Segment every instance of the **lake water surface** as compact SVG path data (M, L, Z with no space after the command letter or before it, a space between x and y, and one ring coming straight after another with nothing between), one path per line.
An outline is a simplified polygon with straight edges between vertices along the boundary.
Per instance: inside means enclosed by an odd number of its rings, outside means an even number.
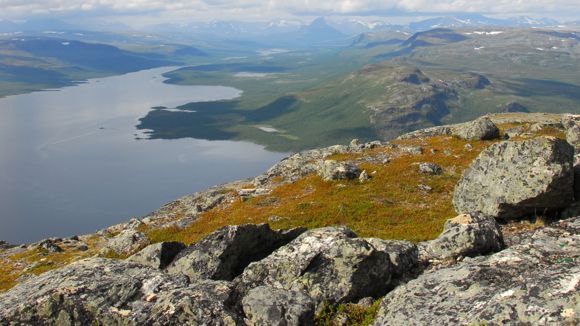
M245 142L186 139L174 140L138 140L143 134L136 130L137 119L143 116L153 107L160 106L173 107L191 102L230 99L240 96L240 91L232 88L211 86L183 86L164 84L161 74L173 69L165 67L118 76L91 80L83 84L58 90L12 96L0 99L0 239L15 243L29 242L52 236L65 236L86 233L126 220L133 216L142 216L171 200L216 184L257 175L286 155L267 151L261 146Z

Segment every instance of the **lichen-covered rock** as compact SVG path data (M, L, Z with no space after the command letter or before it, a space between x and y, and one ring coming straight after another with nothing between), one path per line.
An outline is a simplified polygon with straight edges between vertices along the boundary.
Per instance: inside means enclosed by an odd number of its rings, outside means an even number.
M489 140L499 138L499 130L496 125L492 122L490 118L486 117L482 117L470 122L459 125L454 129L452 133L453 135L466 140Z
M400 147L400 150L401 152L413 155L419 155L423 153L423 148L419 146L403 146L405 147Z
M186 277L166 274L156 269L131 262L110 259L92 258L76 262L64 268L51 271L23 282L7 292L0 295L0 324L27 324L34 325L43 324L66 325L144 325L163 324L196 325L204 324L235 325L238 321L238 316L232 307L233 289L228 282L205 281L196 284L188 285Z
M45 239L38 244L38 247L51 253L62 252L63 250L62 248L55 243L56 242L50 239Z
M247 265L254 261L259 260L267 256L275 250L293 240L305 230L301 228L284 231L273 230L266 224L255 225L249 224L245 225L223 227L182 251L165 270L169 273L187 275L191 280L200 279L231 280L242 272Z
M138 250L143 248L149 244L150 242L146 235L141 232L136 231L129 229L122 232L116 236L110 239L105 246L101 249L101 253L106 253L111 251L118 255L128 255L133 253Z
M318 305L324 302L349 302L365 297L383 295L387 290L393 270L388 253L377 250L368 240L359 238L350 230L344 227L329 227L308 231L262 260L249 265L235 281L242 293L259 286L264 285L282 289L301 291L306 293L315 300Z
M566 141L575 147L576 150L580 149L580 126L576 124L574 124L574 125L567 129L566 132Z
M500 251L504 246L503 238L498 225L494 218L479 214L474 213L460 215L450 220L446 221L443 232L437 239L423 243L421 247L424 251L425 256L424 259L437 259L454 258L462 256L475 256Z
M468 258L457 265L429 272L387 294L381 304L374 325L469 325L492 324L553 325L577 325L580 320L580 267L578 263L580 256L580 237L577 229L571 228L576 223L561 223L553 227L549 227L530 232L527 236L522 237L522 242L491 256Z
M290 156L282 160L271 168L265 173L253 179L253 183L258 186L266 186L272 183L289 182L293 182L307 175L318 172L320 166L319 161L325 159L329 156L340 153L346 153L361 150L359 149L354 149L348 146L339 145L305 151Z
M332 160L325 160L319 163L318 169L318 173L324 180L328 181L346 179L354 179L360 177L361 171L359 167L353 164L345 162L339 162Z
M417 266L418 262L418 249L416 245L408 241L392 240L385 240L373 238L364 239L374 246L376 250L387 253L389 255L390 261L393 267L393 277L401 276L407 273Z
M438 165L434 163L428 162L423 162L419 164L419 172L424 174L435 175L441 174L443 172L442 168Z
M567 142L551 137L540 137L522 141L506 141L494 144L482 152L465 172L455 188L453 199L454 207L458 213L482 212L486 215L504 219L519 218L527 215L560 209L569 205L574 200L573 184L574 180L572 166L574 150Z
M310 297L303 293L298 291L286 290L262 286L250 290L246 296L242 299L242 305L248 324L258 326L262 325L277 326L304 326L313 325L314 317L315 303Z
M128 258L127 260L160 269L164 268L171 263L178 253L179 254L186 247L183 243L177 242L163 242L150 245L133 255Z

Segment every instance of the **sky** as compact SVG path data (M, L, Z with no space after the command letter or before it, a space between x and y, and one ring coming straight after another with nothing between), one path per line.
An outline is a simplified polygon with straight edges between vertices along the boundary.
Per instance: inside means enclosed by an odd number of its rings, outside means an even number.
M268 20L274 18L292 18L339 15L348 16L382 16L394 18L405 18L412 21L414 17L424 17L444 15L456 13L480 13L494 17L501 17L525 15L535 17L549 17L565 21L570 20L580 20L580 0L339 0L335 1L321 0L145 0L0 0L0 19L25 20L37 17L84 19L100 18L120 21L132 25L143 25L162 22L182 22L198 20L221 20L225 19L246 20Z

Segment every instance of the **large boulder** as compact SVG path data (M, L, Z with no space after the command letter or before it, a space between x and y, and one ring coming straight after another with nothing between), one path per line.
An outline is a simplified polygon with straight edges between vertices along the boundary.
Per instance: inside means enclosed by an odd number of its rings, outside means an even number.
M127 260L156 268L163 269L173 261L177 254L179 254L186 247L183 243L177 242L163 242L150 245L145 248L137 253L129 257Z
M232 302L234 295L233 287L227 282L219 281L204 281L189 285L185 276L168 275L156 269L136 263L111 259L93 258L76 262L63 268L51 271L23 282L7 292L0 295L0 324L31 325L47 324L60 325L146 325L162 324L197 325L203 324L222 325L235 325L240 322Z
M473 141L480 140L489 140L499 138L500 135L498 127L493 123L489 117L482 117L473 121L459 125L453 129L452 134L457 137L467 140Z
M248 324L257 326L261 325L282 326L304 326L313 325L315 307L315 303L310 297L303 293L298 291L292 291L262 286L250 290L246 296L242 299L242 305Z
M580 256L580 239L576 222L533 231L522 237L520 243L493 255L466 259L457 265L426 273L387 294L383 300L373 325L497 325L511 324L524 325L577 325L580 320L580 267L578 263Z
M532 214L541 214L567 207L574 199L573 183L574 179L572 166L574 150L569 144L562 140L552 137L541 137L522 141L506 141L494 144L482 152L465 172L455 188L453 199L454 207L458 213L482 212L483 214L503 219L517 218Z
M250 289L263 285L288 290L292 290L306 293L315 300L318 305L324 302L350 302L366 297L384 295L389 285L393 268L388 254L378 250L367 240L358 237L350 230L344 227L329 227L309 231L303 234L293 241L262 260L249 265L236 281L242 294Z
M248 224L244 225L223 227L197 242L181 252L166 269L167 273L187 275L191 280L200 279L231 280L241 273L247 265L254 261L257 261L267 256L275 250L291 241L306 230L301 228L284 231L273 230L266 224L255 225Z
M436 239L422 244L422 248L426 259L439 259L454 258L462 256L475 256L499 251L503 249L504 245L503 238L499 226L494 218L475 213L460 215L445 222L443 233Z

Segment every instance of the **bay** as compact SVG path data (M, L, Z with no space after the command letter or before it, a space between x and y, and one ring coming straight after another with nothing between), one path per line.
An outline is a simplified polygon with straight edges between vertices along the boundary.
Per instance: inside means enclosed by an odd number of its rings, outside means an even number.
M262 146L246 142L232 141L209 141L198 139L148 140L144 134L136 129L137 120L154 107L173 107L192 102L234 99L242 93L234 88L214 86L185 86L165 84L162 74L176 68L164 67L118 76L94 79L73 87L12 96L0 99L0 239L13 243L31 242L50 236L67 236L86 233L151 212L166 202L213 185L257 175L287 154L266 151Z

